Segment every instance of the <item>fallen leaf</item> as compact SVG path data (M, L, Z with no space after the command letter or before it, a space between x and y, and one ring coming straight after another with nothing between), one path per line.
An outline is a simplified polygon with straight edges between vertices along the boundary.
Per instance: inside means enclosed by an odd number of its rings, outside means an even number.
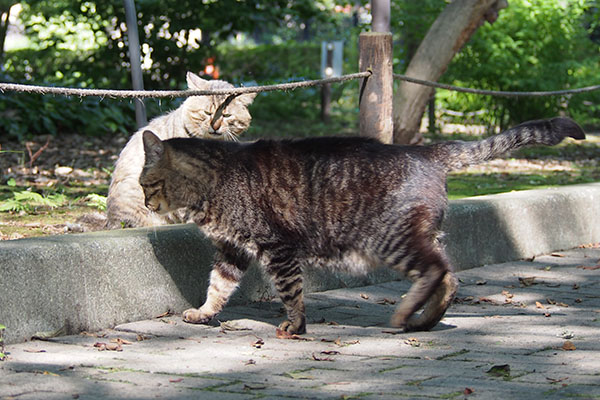
M111 339L111 342L123 345L130 345L133 343L125 339L119 338L114 338L116 339Z
M558 257L562 258L566 256L565 255L561 253L551 253L551 256L554 257Z
M487 281L485 280L478 280L477 282L476 280L476 285L486 285L487 283Z
M556 305L557 302L554 300L550 298L547 298L546 300L548 304L552 305Z
M44 372L43 370L43 375L55 376L59 376L58 374L45 370Z
M336 345L340 347L343 347L360 343L360 341L358 340L343 342L342 343L341 338L338 337L338 338L334 340L328 339L321 339L322 342L334 343Z
M106 333L98 332L92 332L82 331L79 335L91 337L102 338L106 337Z
M116 343L111 343L97 342L92 346L98 349L100 351L108 350L109 351L122 351L122 347L121 345Z
M463 392L464 395L466 396L470 395L474 393L474 390L472 388L466 387Z
M546 380L550 381L550 383L557 383L562 382L570 378L566 377L560 378L554 378L546 377Z
M489 298L483 297L479 297L479 302L483 302L491 304L499 304L494 300Z
M336 355L341 353L339 351L331 350L325 350L327 351L323 351L319 352L322 354L329 355Z
M137 334L136 337L136 341L142 341L147 340L152 338L150 336L146 336L139 334Z
M258 348L260 349L265 344L263 340L264 339L258 338L259 339L252 343L252 347Z
M545 309L545 307L538 301L536 301L535 304L536 304L536 308L541 309Z
M67 334L67 327L68 326L64 325L63 326L53 331L48 331L36 332L31 338L31 339L40 340L46 340L60 336L63 336Z
M169 382L172 383L178 383L183 381L183 378L177 378L175 379L169 379Z
M545 283L545 286L551 288L556 288L561 286L561 284L559 283Z
M576 348L574 344L570 341L565 341L562 347L563 350L568 351L572 351L576 350Z
M575 283L574 283L572 287L573 290L578 290L580 288L579 284Z
M257 362L252 359L250 359L243 364L245 365L255 365L256 363Z
M314 379L314 377L302 371L293 372L287 372L282 375L293 379L300 380L310 380Z
M556 336L563 338L564 339L571 339L575 337L575 336L574 332L567 330L565 330Z
M243 389L246 390L259 390L266 389L267 386L265 385L252 385L244 384Z
M174 315L173 311L169 310L167 310L167 311L155 317L157 319L168 317Z
M175 325L176 323L177 322L173 320L169 320L162 318L164 319L160 319L160 322L167 323L165 324Z
M322 357L324 358L318 357L314 354L316 353L312 353L312 359L315 361L327 361L331 362L336 361L332 358L328 357Z
M409 338L404 341L404 343L413 347L420 347L421 345L421 344L418 339L413 337L414 338Z
M249 328L243 327L233 321L223 321L225 322L220 322L220 325L221 331L243 331L250 330Z
M570 306L569 305L565 303L561 302L556 303L557 306L566 308Z
M551 317L551 314L549 312L545 312L547 313L544 313L544 317Z
M496 365L491 367L486 373L497 377L510 377L510 367L507 363L502 365Z
M312 341L315 339L308 337L304 337L296 334L292 334L286 331L279 328L276 328L276 337L279 339L286 339L304 341Z
M519 277L518 279L520 284L523 286L527 287L536 284L535 281L536 277Z
M369 299L369 296L367 294L362 293L361 292L360 297L364 299Z
M396 302L395 300L391 300L387 298L384 298L376 301L377 304L386 305L392 305L396 304Z
M47 351L43 349L42 349L23 349L24 352L33 353L43 353Z
M577 268L585 270L596 270L600 269L600 265L590 266L585 266L581 265L583 266L578 266Z
M583 300L580 298L576 298L574 301L577 303L582 303Z

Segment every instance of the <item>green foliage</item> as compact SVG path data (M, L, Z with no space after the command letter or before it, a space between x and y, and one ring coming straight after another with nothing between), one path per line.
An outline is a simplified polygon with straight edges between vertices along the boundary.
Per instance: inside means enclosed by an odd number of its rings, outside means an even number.
M210 56L219 65L222 78L237 84L261 84L319 78L321 39L344 39L344 73L357 70L357 34L363 27L346 14L332 11L338 2L334 0L277 0L270 2L247 0L196 1L192 0L140 0L136 2L143 61L145 88L150 89L184 88L186 71L201 72ZM600 32L598 0L510 0L510 6L500 12L500 18L492 25L485 23L456 57L443 79L447 82L483 89L528 91L549 90L597 84ZM6 53L4 61L5 81L66 86L125 89L131 87L123 0L92 1L70 0L23 0L21 17L31 47ZM37 134L72 132L91 135L135 131L133 102L84 98L72 98L6 93L0 99L0 134L22 139ZM553 115L566 110L581 122L600 124L600 92L566 97L525 98L521 99L477 96L438 90L438 100L442 107L464 112L486 110L476 121L501 126L529 119ZM447 4L448 0L392 1L391 29L394 34L394 67L397 72L402 72L431 25ZM251 109L255 121L282 120L294 117L318 122L320 90L316 89L260 94ZM335 110L356 113L356 85L332 85ZM150 117L174 108L180 101L146 100Z
M33 212L37 207L51 208L51 209L59 207L65 204L68 200L64 194L59 194L57 193L44 196L36 192L25 190L23 191L17 191L13 192L13 197L0 202L0 212L4 212L8 211L19 212L23 211L28 213Z
M107 200L106 196L104 196L94 193L92 193L87 195L84 199L87 205L91 207L95 208L101 211L105 211L106 209L106 200Z
M593 27L583 22L594 12L587 0L562 1L550 0L512 0L509 7L501 11L499 19L492 25L484 24L454 59L444 79L448 81L475 88L511 91L548 91L597 84L597 69L599 58L599 46L591 41ZM600 93L563 97L511 98L478 96L455 93L442 93L440 97L445 107L462 111L485 109L491 111L483 115L484 123L503 126L526 120L552 116L568 109L572 113L598 119L598 109L592 110L585 107L586 102L598 104Z
M82 98L33 94L5 93L0 100L0 134L4 137L11 137L22 140L32 135L42 135L47 134L56 135L62 133L77 133L91 135L98 135L116 132L127 132L129 128L135 125L135 119L132 102L126 101L121 102L111 101L103 101L97 98L87 97Z

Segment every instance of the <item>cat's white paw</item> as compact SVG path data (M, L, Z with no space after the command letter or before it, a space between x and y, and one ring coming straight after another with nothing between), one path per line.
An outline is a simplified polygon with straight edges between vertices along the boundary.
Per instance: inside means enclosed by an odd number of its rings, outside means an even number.
M202 309L189 309L183 312L182 317L185 322L197 324L203 324L208 322L213 319L216 315L215 313L211 313L203 312Z

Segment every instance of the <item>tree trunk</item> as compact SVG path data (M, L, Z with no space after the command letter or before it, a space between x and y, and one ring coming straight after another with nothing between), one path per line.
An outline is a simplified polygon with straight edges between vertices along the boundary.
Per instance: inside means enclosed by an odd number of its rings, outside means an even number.
M408 65L405 75L424 80L437 81L444 72L452 59L477 29L486 21L493 23L497 18L499 10L509 6L506 0L453 0L442 12L431 27ZM394 143L417 144L423 141L422 135L418 132L422 117L433 89L429 87L401 81L398 89L394 98Z

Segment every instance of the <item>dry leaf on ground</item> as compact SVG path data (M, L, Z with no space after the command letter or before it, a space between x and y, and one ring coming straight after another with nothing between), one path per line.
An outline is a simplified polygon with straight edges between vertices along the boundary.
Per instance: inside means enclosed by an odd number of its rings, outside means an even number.
M519 283L523 286L528 287L533 285L537 283L535 281L536 277L518 277Z
M566 351L572 351L576 350L576 346L570 341L565 341L562 346L562 349Z

